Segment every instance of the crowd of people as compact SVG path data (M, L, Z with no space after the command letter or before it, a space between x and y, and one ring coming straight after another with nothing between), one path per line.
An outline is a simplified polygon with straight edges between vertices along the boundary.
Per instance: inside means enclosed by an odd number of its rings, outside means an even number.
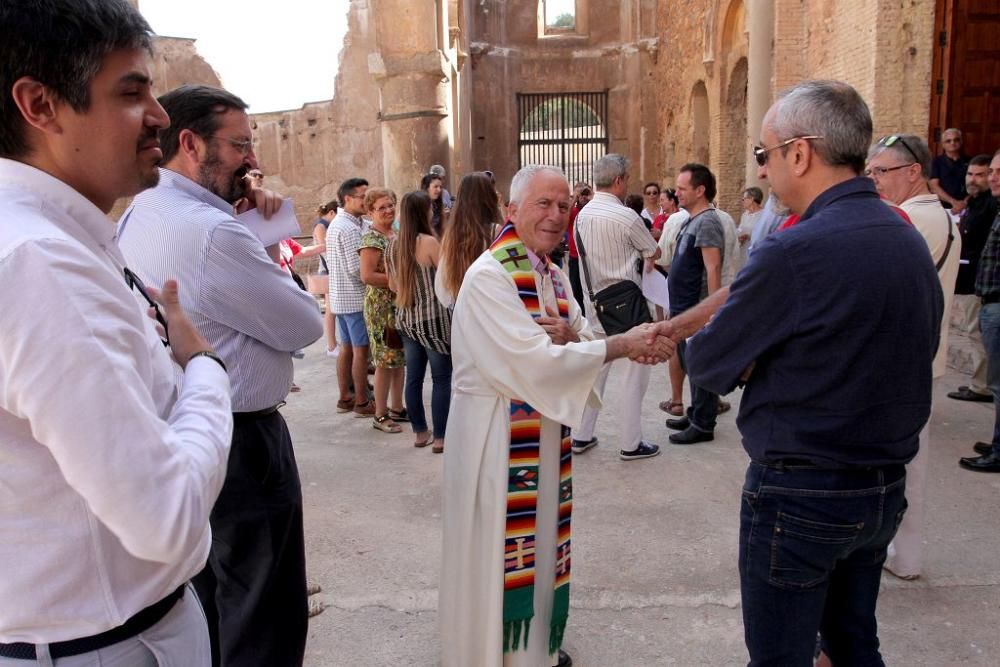
M708 166L693 162L680 166L670 189L650 181L630 199L630 163L623 155L607 154L593 164L593 182L570 185L559 168L531 164L515 173L505 200L491 171L465 173L452 195L440 164L403 194L352 176L319 209L311 246L263 242L235 216L255 208L266 219L280 211L282 197L264 187L244 100L218 87L187 85L152 96L150 26L126 0L0 3L0 210L0 274L5 330L0 342L0 448L6 472L0 499L0 665L302 665L308 622L302 494L291 436L280 410L293 384L293 357L322 337L336 365L339 413L370 420L378 438L411 428L414 446L444 454L440 603L442 662L447 667L569 667L573 660L561 649L571 607L573 459L593 449L611 364L621 366L619 459L646 460L662 451L640 427L651 367L666 363L671 395L660 403L674 446L711 442L724 396L742 387L737 424L749 459L740 512L739 569L746 641L751 665L882 664L874 613L883 569L904 580L920 577L932 389L945 370L950 310L978 349L972 381L948 395L955 400L995 402L994 436L958 463L968 470L1000 473L1000 153L965 158L958 129L944 132L944 155L933 157L924 138L899 132L873 140L871 112L857 91L841 81L806 81L781 93L765 116L753 154L769 193L747 186L739 223L715 205L718 181ZM321 253L324 275L313 282L326 308L292 279L294 257ZM665 275L670 306L651 309L640 287L656 271ZM119 198L135 196L114 227L105 218ZM428 365L432 382L429 418L423 399Z

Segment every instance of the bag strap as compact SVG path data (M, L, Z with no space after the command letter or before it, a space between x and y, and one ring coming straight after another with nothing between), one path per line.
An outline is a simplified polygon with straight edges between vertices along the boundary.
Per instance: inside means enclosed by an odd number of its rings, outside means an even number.
M587 285L587 290L591 303L595 303L595 296L592 287L592 282L588 264L586 258L586 252L578 227L574 224L574 232L578 252L584 270L585 278Z
M936 263L936 270L940 272L947 259L954 240L953 227L950 214L945 211L945 215L948 228L948 239L944 253L941 259Z

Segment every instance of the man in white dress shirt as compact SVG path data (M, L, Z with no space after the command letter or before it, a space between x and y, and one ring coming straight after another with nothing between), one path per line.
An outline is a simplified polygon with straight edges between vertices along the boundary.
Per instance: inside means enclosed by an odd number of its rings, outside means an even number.
M209 620L215 650L223 665L299 665L303 659L307 626L307 610L301 488L290 436L280 411L292 383L292 354L322 336L322 319L313 297L296 285L274 260L277 247L264 248L259 239L233 217L235 203L240 210L256 205L266 216L281 203L272 193L250 188L243 177L258 164L252 148L252 134L244 102L227 91L205 86L183 86L158 98L171 118L171 127L160 133L164 158L159 185L137 196L119 223L119 246L141 278L154 284L170 274L191 288L180 295L193 320L229 367L234 417L233 440L226 481L211 516L213 543L208 566L194 581Z
M118 199L156 184L161 153L156 133L170 121L151 93L150 27L125 0L39 2L35 0L4 0L0 7L0 286L3 334L0 338L0 577L0 665L89 666L99 663L138 666L202 667L210 663L209 634L195 595L185 583L204 566L210 546L209 512L223 483L232 425L228 380L223 364L178 305L176 281L166 282L161 292L131 280L106 215ZM161 332L146 314L156 299Z

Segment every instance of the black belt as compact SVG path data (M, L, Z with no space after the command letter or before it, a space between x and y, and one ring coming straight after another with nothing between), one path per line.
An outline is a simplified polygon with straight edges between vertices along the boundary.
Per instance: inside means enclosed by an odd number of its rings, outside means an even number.
M183 596L185 588L184 584L158 602L140 611L130 618L122 625L96 635L65 641L48 644L50 657L56 659L78 655L95 651L133 637L147 630L160 621ZM27 660L37 660L36 645L28 643L14 643L6 644L0 643L0 657Z
M233 412L234 421L247 420L254 420L269 416L277 412L286 403L282 402L274 406L255 411L239 412Z
M1000 302L1000 293L993 293L995 294L986 295L981 297L981 301L983 305L985 305Z

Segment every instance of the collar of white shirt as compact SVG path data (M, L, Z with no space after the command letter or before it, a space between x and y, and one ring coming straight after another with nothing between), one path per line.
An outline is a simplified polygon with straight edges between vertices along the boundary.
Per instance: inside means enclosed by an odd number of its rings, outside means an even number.
M0 158L0 181L5 187L29 192L37 197L46 205L63 211L68 215L46 216L51 222L73 237L91 247L96 243L101 249L112 253L121 259L114 241L115 226L113 222L94 204L69 185L44 171L18 161Z
M192 197L216 208L232 216L235 215L233 205L187 177L177 172L164 168L160 168L160 185L175 188Z

